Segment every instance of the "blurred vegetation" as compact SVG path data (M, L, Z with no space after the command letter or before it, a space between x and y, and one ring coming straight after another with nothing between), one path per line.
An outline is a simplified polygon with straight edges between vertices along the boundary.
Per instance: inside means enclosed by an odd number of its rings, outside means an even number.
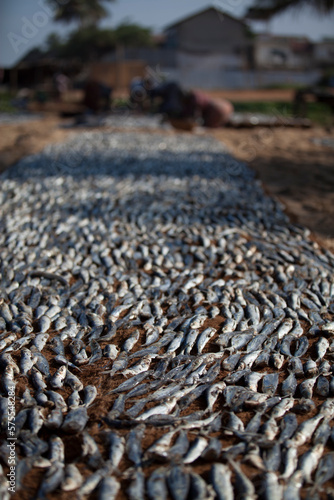
M152 32L151 32L150 28L145 28L133 23L123 22L115 28L114 33L115 39L117 44L127 47L137 47L152 46L153 44Z
M334 9L334 0L255 0L254 4L248 10L246 16L250 19L263 20L267 20L277 14L282 12L287 9L292 8L300 8L306 5L311 7L319 13L324 15L330 12Z
M264 102L249 101L251 102L233 102L234 107L236 112L251 113L260 113L273 116L282 117L282 121L284 122L284 118L291 118L296 117L294 110L294 104L291 102L270 101ZM311 102L307 104L307 111L306 118L310 119L315 124L323 126L329 126L333 123L333 118L330 107L323 103Z
M85 61L90 60L103 55L115 49L116 45L115 37L112 30L98 28L94 26L83 28L70 33L69 37L57 48L55 56L64 59L77 59Z
M12 105L12 100L14 96L11 92L1 92L0 95L0 112L5 113L12 113L18 110Z
M93 60L113 51L117 46L130 47L145 47L154 45L153 37L150 28L140 26L136 24L123 22L113 29L103 29L93 25L82 28L72 31L66 39L62 39L57 33L51 33L47 39L43 56L48 57L64 59L77 59L82 61Z
M107 17L108 12L102 3L112 2L115 0L68 0L60 2L59 0L48 0L48 2L54 10L54 20L65 23L75 22L79 22L81 27L96 26L101 19Z
M274 84L269 84L262 87L260 88L267 90L298 90L306 87L305 86L304 84L292 83L272 83Z
M113 29L103 29L98 26L99 21L107 16L108 12L103 5L116 0L68 0L64 1L54 0L47 0L54 11L54 20L65 23L77 22L79 26L64 40L57 33L53 33L48 36L43 56L64 59L75 59L83 61L93 60L105 54L114 50L117 46L130 47L141 47L154 45L151 29L127 21L123 22Z

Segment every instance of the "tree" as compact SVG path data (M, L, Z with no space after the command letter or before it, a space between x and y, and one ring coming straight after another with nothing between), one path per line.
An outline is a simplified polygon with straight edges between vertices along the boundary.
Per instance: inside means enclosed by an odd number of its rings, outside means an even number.
M122 45L126 47L140 47L149 46L153 45L153 40L151 31L149 28L145 28L133 23L124 22L116 27L115 32L115 36L117 44Z
M95 26L89 26L87 27L81 28L71 33L66 41L62 46L60 50L59 55L64 58L70 58L79 59L83 61L92 60L114 50L116 46L115 35L113 30L109 29L100 29Z
M134 24L127 24L123 23L114 29L102 29L96 26L91 26L81 27L71 32L66 40L61 43L59 39L51 34L47 40L47 46L48 50L53 56L65 59L78 59L84 61L90 61L113 51L117 45L121 45L125 47L138 47L148 46L153 44L152 37L150 29Z
M308 5L321 14L326 14L334 9L334 0L255 0L254 6L249 8L246 17L250 19L265 20L269 19L275 15L289 8L294 7L299 8Z
M61 49L63 45L62 39L61 38L58 34L53 32L48 35L46 39L45 46L46 44L46 52L51 54L58 55L58 54Z
M79 22L82 27L92 26L96 26L100 20L107 16L108 12L103 5L103 3L115 1L113 0L69 0L60 2L59 0L48 0L50 4L54 9L54 20L66 23L74 22Z

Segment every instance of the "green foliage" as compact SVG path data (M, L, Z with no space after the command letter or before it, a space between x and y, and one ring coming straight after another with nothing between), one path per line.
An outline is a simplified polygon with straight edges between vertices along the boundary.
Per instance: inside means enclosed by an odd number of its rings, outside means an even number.
M50 34L46 41L46 48L45 55L63 59L75 59L83 61L92 60L100 57L114 50L118 44L127 47L136 47L151 46L153 42L151 31L149 28L145 28L135 24L127 24L123 23L114 29L102 29L95 26L90 26L82 27L70 33L67 39L64 41L55 33Z
M153 43L151 30L132 23L122 22L115 30L115 35L117 44L122 45L128 47L138 47L151 46Z
M81 26L96 26L99 21L109 14L102 3L114 1L115 0L68 0L65 2L59 2L59 0L47 0L54 10L54 20L65 23L75 22L79 22Z
M141 47L154 45L151 30L133 23L123 22L114 29L100 29L96 26L100 20L108 14L103 4L115 0L68 0L60 2L59 0L48 0L54 11L54 20L62 22L79 22L80 28L72 32L66 41L62 41L58 35L53 33L47 38L46 45L46 54L54 57L76 59L88 61L101 56L115 49L117 45L128 47Z
M296 83L274 83L266 85L265 84L262 88L264 89L271 90L297 90L305 88L305 86L304 84Z
M253 113L262 113L268 115L280 117L282 118L282 122L284 123L284 118L290 118L295 117L294 110L294 106L292 102L266 101L251 101L247 102L233 102L234 108L236 112ZM322 103L310 102L307 106L307 114L306 118L309 118L312 122L324 126L330 125L332 119L331 110L329 106Z
M316 11L321 14L326 14L334 9L334 0L255 0L253 6L249 8L246 17L252 19L265 20L269 19L275 15L289 8L294 7L298 8L303 7L307 5L311 7Z
M83 60L92 60L92 59L103 55L113 50L116 44L114 31L109 29L100 29L91 25L90 27L83 28L72 32L66 42L59 48L58 55L62 58L71 58Z
M14 94L13 94L9 92L1 92L0 95L0 112L5 113L12 113L16 111L16 109L12 104L12 99L14 98Z
M248 38L250 40L254 40L256 38L256 34L252 31L250 27L246 25L245 28L245 34L246 38Z
M45 43L46 47L46 51L52 53L50 52L55 53L57 54L61 48L63 44L61 37L56 33L50 33L46 39Z

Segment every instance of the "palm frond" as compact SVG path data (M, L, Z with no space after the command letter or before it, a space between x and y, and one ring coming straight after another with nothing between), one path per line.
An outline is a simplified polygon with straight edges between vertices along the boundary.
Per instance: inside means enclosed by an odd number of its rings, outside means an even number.
M320 14L326 14L330 12L334 9L334 0L257 0L254 6L249 8L246 16L248 19L265 20L269 19L275 15L280 13L290 8L300 8L306 5L310 6Z

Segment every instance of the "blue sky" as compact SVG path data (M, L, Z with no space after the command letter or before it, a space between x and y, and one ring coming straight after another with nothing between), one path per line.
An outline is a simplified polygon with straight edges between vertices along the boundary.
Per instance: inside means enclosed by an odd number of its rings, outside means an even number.
M0 66L8 67L15 63L30 49L37 46L42 46L48 34L56 31L64 36L76 25L68 26L52 22L52 14L46 0L0 0ZM159 32L165 26L181 18L211 5L218 7L237 17L241 17L245 11L246 7L252 4L252 0L215 0L211 1L201 0L118 0L107 6L110 16L102 22L103 27L114 26L123 20L129 20L152 28L155 32ZM257 23L253 25L256 32L265 28L274 34L291 35L305 35L314 40L318 40L325 36L334 36L334 14L324 17L320 17L307 7L301 11L290 11L275 17L269 24Z

